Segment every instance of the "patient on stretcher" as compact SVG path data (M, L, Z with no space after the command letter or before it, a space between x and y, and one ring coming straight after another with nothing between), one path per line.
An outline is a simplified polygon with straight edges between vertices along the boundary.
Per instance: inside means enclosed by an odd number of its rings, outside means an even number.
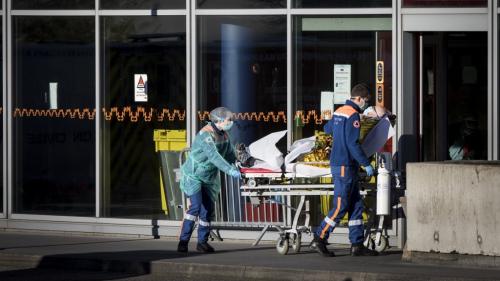
M268 135L256 141L247 147L243 144L237 144L236 149L237 159L239 160L241 167L254 169L259 169L259 171L268 170L275 173L280 172L293 173L297 176L312 177L328 176L330 173L329 158L332 142L334 142L330 136L322 132L318 131L311 137L298 140L293 143L285 156L277 149L276 144L288 131L280 131ZM361 124L360 141L365 152L369 156L373 155L376 151L380 150L388 139L393 136L393 124L396 117L391 112L380 106L372 106L365 110L361 117Z

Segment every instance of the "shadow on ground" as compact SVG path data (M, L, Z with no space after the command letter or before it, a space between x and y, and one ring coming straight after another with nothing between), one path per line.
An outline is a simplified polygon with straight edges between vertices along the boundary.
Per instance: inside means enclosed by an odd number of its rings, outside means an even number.
M150 240L154 240L152 239L147 239L141 238L139 239L125 239L117 240L95 241L84 242L62 243L58 243L30 245L15 246L7 247L0 248L0 251L5 250L21 249L30 248L42 248L49 247L70 246L84 245L105 244L117 243L128 242L141 241Z
M205 254L196 252L180 253L170 250L146 250L132 251L110 252L97 252L77 254L67 254L49 255L42 257L35 268L8 269L0 272L0 280L5 281L24 280L63 281L74 280L78 281L83 280L114 280L139 276L148 275L152 273L152 266L155 261L162 261L167 262L172 259L176 260L203 255L213 255L214 259L218 254L233 252L243 252L274 248L272 247L260 247L258 248L249 248L229 249L221 250L211 254ZM183 276L183 272L177 272L179 276ZM195 278L188 280L199 280Z

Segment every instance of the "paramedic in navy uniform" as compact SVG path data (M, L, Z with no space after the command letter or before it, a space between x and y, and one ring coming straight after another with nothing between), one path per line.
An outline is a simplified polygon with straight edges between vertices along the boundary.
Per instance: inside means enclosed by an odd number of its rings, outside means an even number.
M363 206L363 202L359 193L358 180L357 174L359 170L359 165L363 166L369 176L374 175L374 169L370 164L359 143L360 127L360 113L367 106L370 96L368 87L362 84L357 84L352 89L350 99L346 101L345 105L339 108L334 112L333 117L324 127L325 133L332 135L333 141L330 159L331 170L334 181L334 193L333 208L321 222L321 224L314 234L314 238L311 247L317 251L321 255L326 257L335 256L333 252L329 251L326 246L329 235L347 212L348 213L349 237L351 244L351 256L372 256L379 253L369 249L363 245L363 222L362 218Z

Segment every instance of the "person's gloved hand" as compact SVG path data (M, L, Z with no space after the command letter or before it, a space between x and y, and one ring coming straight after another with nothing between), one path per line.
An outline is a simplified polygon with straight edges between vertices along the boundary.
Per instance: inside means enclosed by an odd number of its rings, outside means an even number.
M241 174L239 170L237 169L231 169L228 173L228 175L234 178L239 179L241 178Z
M368 176L370 176L370 177L374 175L374 168L370 165L366 166L364 168Z

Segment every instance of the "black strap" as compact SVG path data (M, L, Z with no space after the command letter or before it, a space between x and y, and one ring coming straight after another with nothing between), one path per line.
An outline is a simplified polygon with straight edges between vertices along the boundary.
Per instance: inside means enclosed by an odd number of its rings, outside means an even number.
M223 136L224 135L224 131L221 130L217 128L213 122L210 122L210 124L214 130L219 136Z

